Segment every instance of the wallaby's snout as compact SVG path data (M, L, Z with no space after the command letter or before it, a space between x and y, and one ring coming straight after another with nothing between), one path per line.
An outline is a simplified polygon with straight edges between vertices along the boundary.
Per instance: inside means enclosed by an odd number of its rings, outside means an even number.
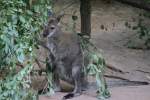
M59 29L57 25L58 24L53 23L49 23L48 25L44 27L43 33L43 37L51 37L56 34L57 34L57 33Z
M46 30L46 26L44 26L44 29L42 34L44 38L48 36L49 32L47 28Z

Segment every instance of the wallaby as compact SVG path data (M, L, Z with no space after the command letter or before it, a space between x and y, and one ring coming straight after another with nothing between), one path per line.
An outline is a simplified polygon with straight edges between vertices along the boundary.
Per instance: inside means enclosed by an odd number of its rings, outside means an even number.
M46 45L50 52L50 54L52 57L50 55L51 62L52 63L53 63L55 78L55 85L56 83L57 87L59 91L59 78L68 82L74 84L74 91L68 94L63 97L63 100L71 98L76 96L81 95L82 91L82 89L81 89L84 82L83 83L84 78L83 69L83 57L82 50L80 45L79 36L78 38L77 34L69 33L62 32L62 31L59 24L60 18L63 16L61 15L57 17L56 17L53 15L51 15L48 20L47 26L46 24L43 31L43 37L47 38L47 45Z

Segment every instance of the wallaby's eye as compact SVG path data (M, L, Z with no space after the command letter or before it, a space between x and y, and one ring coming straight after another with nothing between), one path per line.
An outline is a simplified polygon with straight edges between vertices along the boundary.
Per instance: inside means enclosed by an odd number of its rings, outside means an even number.
M55 27L50 27L51 30L55 29Z

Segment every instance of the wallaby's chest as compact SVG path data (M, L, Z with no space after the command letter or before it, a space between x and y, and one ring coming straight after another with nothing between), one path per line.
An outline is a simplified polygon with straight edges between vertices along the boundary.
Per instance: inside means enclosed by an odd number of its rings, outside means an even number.
M49 44L48 48L49 46L51 51L56 57L60 57L73 56L77 55L78 51L79 53L80 47L78 43L78 40L76 36L71 34L65 34L61 35L59 37L55 38L53 38L49 39L49 43L48 46Z

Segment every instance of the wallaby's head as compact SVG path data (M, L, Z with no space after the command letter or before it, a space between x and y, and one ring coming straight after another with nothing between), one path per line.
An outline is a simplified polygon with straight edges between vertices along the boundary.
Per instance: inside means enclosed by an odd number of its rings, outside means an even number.
M48 21L47 25L44 26L43 35L43 37L51 37L56 35L60 33L60 28L59 24L61 17L65 14L61 14L57 16L56 17L53 13L53 15L50 15Z

